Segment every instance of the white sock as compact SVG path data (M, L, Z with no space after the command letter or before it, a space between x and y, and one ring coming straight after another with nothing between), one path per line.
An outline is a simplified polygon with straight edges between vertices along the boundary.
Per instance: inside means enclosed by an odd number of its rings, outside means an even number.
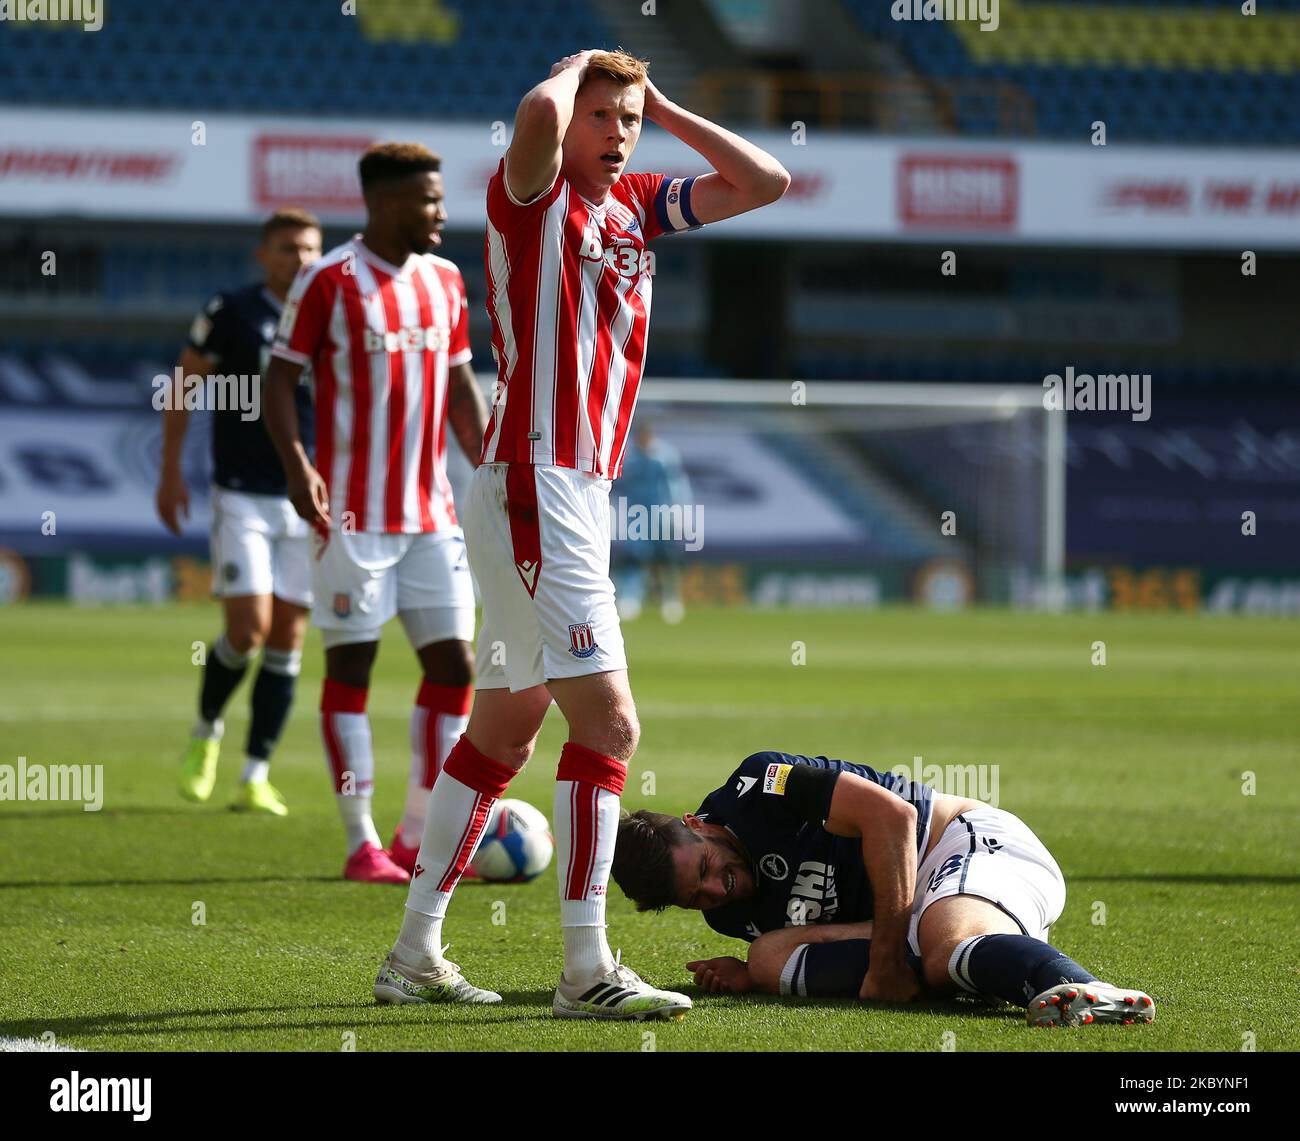
M456 871L457 865L467 866L480 839L495 798L471 788L444 772L428 797L429 809L422 831L422 837L417 858L418 874L413 876L408 893L408 915L412 911L439 918L445 915L450 898L461 873Z
M441 943L443 921L454 889L480 841L492 806L498 798L468 786L454 776L442 771L428 797L428 812L422 828L422 837L410 886L403 923L394 951L396 958L418 971L431 971L444 962Z
M557 842L557 868L561 899L561 920L565 951L564 976L572 983L612 968L614 961L605 934L606 892L614 855L620 800L614 793L585 782L557 781L554 808L554 832Z
M347 849L350 855L366 841L382 847L371 816L371 802L374 768L370 725L366 714L323 709L320 714L322 733L326 754L335 782L336 797L347 837Z
M403 922L394 950L396 959L417 971L431 971L441 966L444 961L442 954L441 935L443 915L428 915L412 909L408 906L405 910Z
M220 717L213 721L207 721L200 716L191 730L191 736L198 739L207 740L220 740L224 732L224 721Z
M591 977L612 967L615 962L606 938L606 928L603 924L599 926L563 926L564 962L564 974L566 979L572 982Z
M242 777L243 784L255 781L266 781L269 777L269 760L249 756L245 758L245 762Z
M445 713L416 703L413 707L410 723L411 760L405 809L400 825L401 841L409 846L414 838L422 835L427 812L429 793L450 752L468 725L468 715Z
M237 670L247 665L253 654L236 651L223 632L212 644L211 650L221 663L231 670Z
M371 814L371 795L341 793L336 795L346 835L347 850L350 856L367 841L381 848L382 844L375 828Z

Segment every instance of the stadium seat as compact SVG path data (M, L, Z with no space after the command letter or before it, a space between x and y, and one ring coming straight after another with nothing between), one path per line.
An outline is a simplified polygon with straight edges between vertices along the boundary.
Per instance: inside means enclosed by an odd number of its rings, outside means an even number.
M501 101L516 99L572 47L563 29L582 25L588 42L614 46L596 8L587 0L494 0L492 25L462 18L474 8L472 0L441 0L441 9L461 17L458 38L445 43L433 35L431 17L411 22L407 0L387 4L398 16L389 24L340 15L337 5L322 5L315 0L278 0L275 5L161 6L150 0L113 0L111 19L92 37L67 28L22 28L0 21L0 104L58 106L94 105L105 108L175 108L270 113L390 114L472 116L500 112ZM354 75L383 77L383 81L349 84L342 104L337 74L343 60ZM178 42L202 45L199 53L184 53L187 63L179 63ZM238 82L223 82L227 68L238 68Z
M1113 124L1127 141L1239 142L1289 144L1300 142L1300 109L1292 86L1300 40L1300 0L1269 3L1252 19L1222 19L1238 6L1228 0L1137 5L1067 0L1004 7L997 35L983 38L967 26L936 21L899 23L890 19L890 5L876 0L842 0L843 5L867 35L890 44L922 76L943 82L964 76L994 79L1021 87L1034 102L1036 134L1042 137L1076 137L1097 117ZM999 134L1001 125L986 115L962 109L954 126L963 135ZM1250 115L1232 103L1250 100ZM1226 79L1225 95L1210 95Z

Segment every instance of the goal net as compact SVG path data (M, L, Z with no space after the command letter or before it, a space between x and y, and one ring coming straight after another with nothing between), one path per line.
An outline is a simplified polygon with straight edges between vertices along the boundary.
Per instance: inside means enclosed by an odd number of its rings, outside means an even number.
M867 606L906 600L941 608L983 603L1032 607L1059 606L1064 558L1065 413L1043 409L1041 389L1031 386L854 382L648 380L643 384L629 448L651 437L679 455L687 479L673 526L686 525L686 534L635 533L658 504L639 504L645 486L616 481L610 499L616 563L622 542L648 538L676 543L688 602L725 602L767 606Z

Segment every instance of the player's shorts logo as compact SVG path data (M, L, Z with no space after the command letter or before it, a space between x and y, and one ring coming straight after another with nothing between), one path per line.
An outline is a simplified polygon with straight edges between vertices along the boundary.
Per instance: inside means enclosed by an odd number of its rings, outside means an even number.
M541 565L540 560L525 560L516 562L516 568L522 582L531 597L535 597L536 588ZM574 627L570 627L571 633Z
M569 624L570 642L570 652L576 657L583 659L591 657L598 648L589 623Z
M760 871L770 879L778 881L786 880L789 871L787 863L781 855L774 853L770 853L762 857L759 863Z
M351 610L351 603L350 596L346 593L336 593L334 596L333 607L333 613L337 618L344 619L350 616Z
M946 878L960 869L965 856L958 854L950 856L936 869L931 874L927 891L932 892L938 889Z
M232 583L236 581L239 577L239 568L237 564L233 562L226 562L222 568L222 575L225 582Z

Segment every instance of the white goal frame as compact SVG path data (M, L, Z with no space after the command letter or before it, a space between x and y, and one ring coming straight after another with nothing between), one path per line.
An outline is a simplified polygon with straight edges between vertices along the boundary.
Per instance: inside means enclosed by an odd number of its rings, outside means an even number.
M1055 610L1063 608L1066 541L1066 411L1045 408L1041 386L925 382L764 380L724 380L697 378L645 379L638 396L639 402L660 405L686 404L745 405L760 407L802 405L814 409L889 407L915 407L987 410L992 418L1015 411L1034 410L1042 413L1044 472L1041 567L1043 608Z

